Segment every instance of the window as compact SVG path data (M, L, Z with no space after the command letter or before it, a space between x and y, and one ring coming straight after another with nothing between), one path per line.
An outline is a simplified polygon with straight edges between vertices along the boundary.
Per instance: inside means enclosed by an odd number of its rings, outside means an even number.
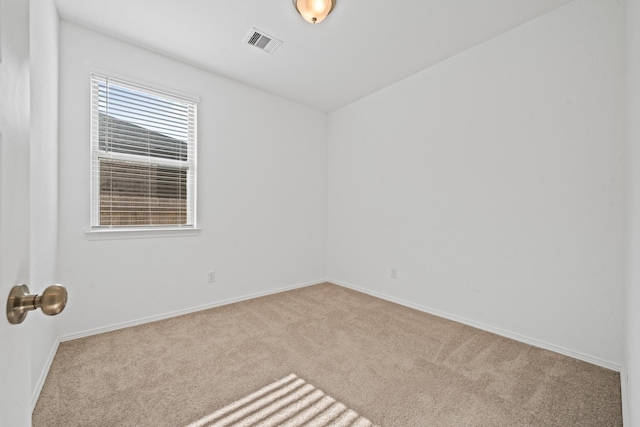
M92 87L91 166L91 221L92 229L194 228L196 223L196 101L154 90L93 73L91 80Z

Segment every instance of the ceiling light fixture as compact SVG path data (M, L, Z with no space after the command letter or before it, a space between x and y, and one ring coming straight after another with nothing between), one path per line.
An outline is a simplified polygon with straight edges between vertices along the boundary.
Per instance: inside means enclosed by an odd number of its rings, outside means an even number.
M320 22L325 19L335 6L336 0L293 0L294 5L300 14L307 22L315 24Z

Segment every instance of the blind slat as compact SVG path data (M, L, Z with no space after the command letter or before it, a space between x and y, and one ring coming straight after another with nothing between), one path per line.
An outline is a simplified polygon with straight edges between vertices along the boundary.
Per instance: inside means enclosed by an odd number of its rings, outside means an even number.
M170 107L171 106L159 106L159 108L152 108L148 105L144 105L134 102L129 102L129 98L124 97L118 98L110 97L109 100L102 101L98 104L100 109L123 107L127 107L127 109L140 111L149 114L166 116L168 119L180 122L183 118L188 117L188 110L182 110Z
M92 80L92 226L98 228L162 225L191 226L195 225L195 189L196 103L170 96L164 93L113 80L103 76L93 75Z
M177 133L182 132L186 132L188 128L188 124L183 121L172 120L172 117L164 114L150 114L146 111L129 108L126 105L120 106L116 104L111 104L101 112L105 114L110 114L110 118L118 119L126 121L133 119L137 123L142 125L153 126L156 128L161 128L170 130Z
M113 89L109 90L101 89L97 92L100 97L99 105L103 106L107 104L107 100L111 104L129 105L133 108L137 108L152 111L163 112L169 114L174 114L174 117L184 117L189 110L189 107L181 105L177 103L158 103L142 98L130 95L124 92L118 93L114 93Z
M145 102L151 105L155 104L157 105L176 104L186 109L190 107L190 103L195 105L195 101L183 99L168 99L166 95L154 90L152 91L158 95L146 94L140 90L150 90L150 89L132 86L124 82L111 78L102 78L107 80L104 80L97 85L97 90L123 96L130 96L139 99L145 100Z

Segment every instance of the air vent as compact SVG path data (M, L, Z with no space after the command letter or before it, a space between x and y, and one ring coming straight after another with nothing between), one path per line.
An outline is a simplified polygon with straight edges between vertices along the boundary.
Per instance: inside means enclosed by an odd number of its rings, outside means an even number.
M251 45L267 53L272 55L275 51L283 42L255 28L252 28L245 38L244 43Z

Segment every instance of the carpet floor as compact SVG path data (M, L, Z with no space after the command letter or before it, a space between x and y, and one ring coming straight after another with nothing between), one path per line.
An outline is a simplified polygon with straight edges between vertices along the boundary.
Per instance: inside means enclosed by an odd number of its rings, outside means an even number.
M321 284L130 328L62 343L58 350L33 415L33 426L189 426L202 421L266 386L295 374L371 423L387 427L462 426L622 426L619 373L331 284Z

